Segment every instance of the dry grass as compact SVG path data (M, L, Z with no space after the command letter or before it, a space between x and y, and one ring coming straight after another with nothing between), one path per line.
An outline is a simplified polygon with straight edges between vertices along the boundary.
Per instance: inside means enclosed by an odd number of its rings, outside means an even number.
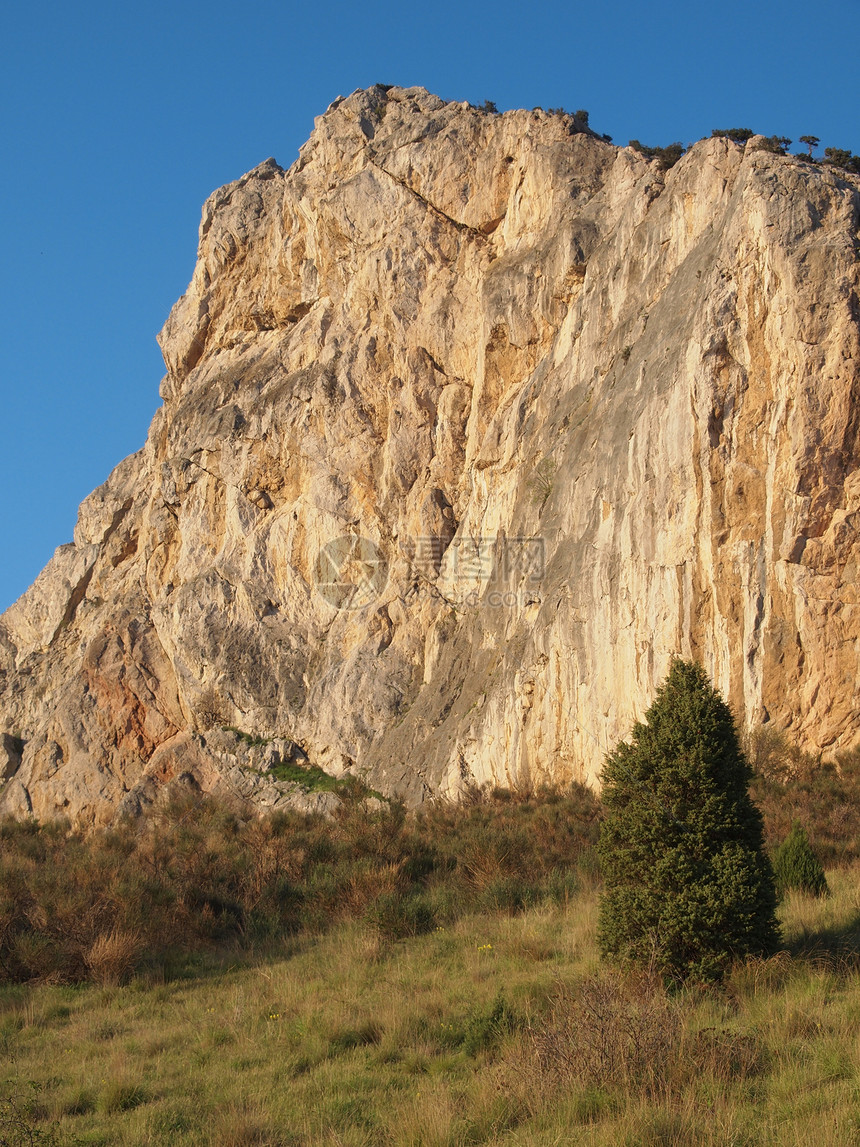
M14 1112L42 1143L169 1147L345 1147L590 1144L598 1147L651 1144L804 1144L833 1147L860 1142L860 865L829 870L830 898L791 894L781 906L786 952L735 967L720 990L691 987L673 994L648 975L624 975L601 968L594 948L598 885L587 862L595 809L587 801L551 795L544 801L509 794L478 798L460 813L439 807L416 819L347 808L334 824L244 822L221 809L195 826L180 817L150 823L136 843L106 837L94 854L83 841L49 830L7 830L0 914L20 947L3 954L40 969L40 983L0 985L0 1054L9 1065L0 1111ZM156 885L173 916L210 945L141 958L138 944L152 938L129 908ZM68 848L67 869L82 876L95 855L88 898L49 873L39 884L39 857ZM124 874L110 897L99 884L98 871ZM123 866L129 858L143 871L138 884ZM8 865L11 838L21 854L18 867ZM57 983L87 975L90 983ZM263 940L250 940L253 920Z
M832 939L851 926L856 911L860 869L828 872L835 893L828 900L791 898L782 908L793 952L736 967L723 988L669 993L647 976L623 976L600 968L592 946L596 898L592 889L564 904L547 902L523 913L474 914L401 942L384 941L363 921L347 921L322 936L292 940L284 956L233 962L203 957L174 979L138 978L121 987L8 986L0 991L0 1042L19 1079L40 1084L34 1126L56 1131L59 1143L188 1147L192 1145L441 1145L656 1144L806 1144L830 1147L857 1142L860 1069L860 985L855 962L832 946L803 956L798 937Z
M100 934L85 953L84 960L93 981L103 986L116 986L126 981L133 971L143 948L143 939L139 929L127 930L115 928L109 932Z
M368 803L357 794L344 800L333 820L295 813L256 818L251 812L212 801L179 801L120 831L86 835L59 824L43 826L0 821L0 980L119 983L135 971L229 942L259 952L293 934L319 934L347 919L366 919L384 941L398 940L481 909L515 912L546 899L562 900L576 889L578 863L592 849L597 829L596 801L585 789L546 792L538 796L485 794L466 809L439 808L408 818L402 808Z

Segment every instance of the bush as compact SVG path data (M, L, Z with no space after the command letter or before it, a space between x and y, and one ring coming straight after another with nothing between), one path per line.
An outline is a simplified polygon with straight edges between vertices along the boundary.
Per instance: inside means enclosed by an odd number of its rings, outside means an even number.
M720 137L724 137L738 143L744 143L755 134L750 128L733 128L731 129L713 129L711 134L712 138Z
M601 954L619 962L651 966L667 977L719 980L733 958L773 953L778 943L773 875L763 848L762 817L747 792L751 771L739 743L731 712L699 666L676 658L643 723L634 725L631 744L622 742L607 759L603 774L604 821L601 826L599 850L605 881L600 907L598 937Z
M839 167L846 167L851 160L852 154L850 150L828 147L824 149L825 161Z
M506 1002L503 991L500 990L489 1008L476 1010L470 1016L465 1024L461 1042L462 1049L467 1056L474 1057L482 1053L491 1051L504 1036L515 1029L518 1022L515 1014Z
M116 928L108 932L100 934L87 951L84 958L92 980L104 986L117 985L123 983L133 971L138 960L142 949L141 936L138 931L126 931Z
M850 150L827 147L824 152L825 158L825 162L855 174L860 173L860 156L854 155Z
M44 1147L59 1147L60 1142L56 1124L44 1125L45 1108L40 1101L42 1085L35 1082L29 1083L29 1093L20 1091L14 1081L6 1081L0 1085L0 1147L33 1147L38 1144Z
M762 144L762 149L778 155L785 155L792 141L791 138L774 135L773 136L764 138Z
M395 892L386 892L379 896L365 911L365 920L383 939L398 940L428 932L433 928L435 921L431 906L423 898L403 896Z
M766 845L773 852L790 832L794 821L802 822L818 858L827 866L851 863L860 858L860 752L853 750L844 751L835 762L826 762L801 750L783 733L760 729L750 735L750 759L756 772L751 793L763 813Z
M297 933L323 932L343 919L364 920L383 939L398 940L432 929L436 914L449 921L471 911L514 912L540 900L564 899L578 872L592 871L599 805L593 793L579 785L565 792L550 789L534 794L477 792L468 807L439 804L409 815L399 804L366 799L361 790L341 790L339 807L331 818L292 811L263 815L195 795L155 809L139 821L123 823L121 831L77 832L64 825L0 822L0 981L122 983L144 965L218 945L266 946Z
M618 1088L629 1094L639 1092L649 1095L665 1092L668 1078L681 1060L682 1013L677 1001L669 998L659 978L644 972L621 975L616 972L591 975L575 987L558 985L549 1015L532 1026L530 1035L542 1077L551 1082L584 1087Z
M773 855L773 866L778 893L783 893L790 889L808 892L817 896L826 896L829 892L824 870L813 850L806 832L799 822L794 822L790 833Z
M631 139L628 145L647 158L656 158L661 170L666 171L675 165L684 153L685 147L678 141L664 147L655 147L644 145L636 139Z

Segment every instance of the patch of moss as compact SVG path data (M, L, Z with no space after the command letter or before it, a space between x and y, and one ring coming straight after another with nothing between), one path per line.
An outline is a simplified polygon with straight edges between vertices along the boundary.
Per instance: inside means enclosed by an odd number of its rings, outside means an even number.
M224 731L228 731L234 733L240 740L253 747L258 747L269 743L273 738L262 737L247 733L234 726L227 725L222 727Z
M350 784L349 779L337 778L327 773L318 766L309 764L305 766L289 762L282 762L269 770L269 775L279 781L295 783L310 791L325 791L336 792L341 791Z
M282 762L269 770L267 775L279 781L298 784L307 791L326 792L334 792L341 796L362 800L373 797L388 802L382 794L370 788L355 776L334 777L315 764L302 765L290 762Z

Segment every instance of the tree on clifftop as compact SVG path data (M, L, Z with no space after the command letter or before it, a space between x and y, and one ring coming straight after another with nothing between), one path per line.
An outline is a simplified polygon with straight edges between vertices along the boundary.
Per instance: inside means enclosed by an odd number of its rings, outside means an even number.
M599 848L605 883L600 906L598 937L602 955L621 963L649 964L668 978L718 980L734 957L771 954L778 945L773 874L763 847L761 815L749 796L750 767L741 748L731 712L700 666L676 658L643 723L635 724L630 743L622 742L607 758L602 777L604 813Z

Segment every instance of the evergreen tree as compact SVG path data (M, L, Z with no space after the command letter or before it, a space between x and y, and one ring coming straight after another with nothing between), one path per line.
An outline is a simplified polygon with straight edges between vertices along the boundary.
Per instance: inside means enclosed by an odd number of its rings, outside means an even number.
M711 134L712 138L719 137L726 137L735 142L740 143L744 143L753 136L754 132L749 128L733 128L729 129L713 129Z
M774 135L770 137L765 137L763 145L763 149L779 155L785 155L792 142L791 138Z
M782 893L789 889L797 889L821 896L828 896L829 890L824 869L811 847L806 831L798 822L794 822L790 833L776 851L773 858L773 867L778 891Z
M635 725L630 743L622 742L607 758L602 778L604 812L599 849L605 884L600 906L598 938L602 955L622 963L651 964L667 977L718 980L733 958L773 953L778 944L773 873L763 848L762 817L748 794L751 770L741 748L731 712L700 666L676 658L644 721Z

